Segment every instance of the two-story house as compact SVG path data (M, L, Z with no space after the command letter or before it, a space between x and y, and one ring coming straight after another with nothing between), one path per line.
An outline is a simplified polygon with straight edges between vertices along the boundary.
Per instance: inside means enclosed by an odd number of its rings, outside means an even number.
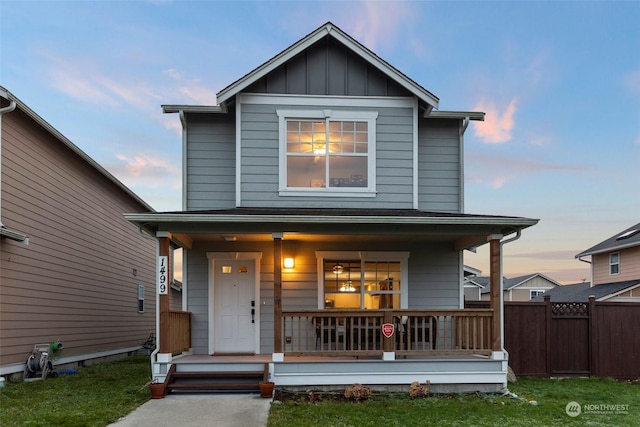
M438 98L331 23L327 23L220 91L214 106L163 105L164 112L178 114L183 126L183 211L129 215L125 217L160 239L159 262L164 263L172 245L185 248L183 287L189 316L190 350L177 356L181 349L172 346L177 313L169 311L166 295L160 295L159 350L153 356L154 376L171 384L170 371L237 369L240 362L261 362L277 387L332 387L357 383L385 386L429 380L436 389L498 390L506 385L507 355L503 348L500 281L502 245L519 237L521 230L537 223L534 219L464 213L463 136L471 120L484 120L484 112L438 111ZM464 250L490 244L491 279L494 289L489 310L464 310Z

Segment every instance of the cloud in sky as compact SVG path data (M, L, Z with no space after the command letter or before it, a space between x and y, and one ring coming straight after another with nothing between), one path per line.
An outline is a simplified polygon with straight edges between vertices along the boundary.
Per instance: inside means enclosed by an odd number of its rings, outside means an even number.
M486 153L471 151L465 156L473 160L466 162L469 168L468 172L465 179L465 183L485 185L491 188L498 189L503 187L518 177L527 174L532 174L548 172L586 172L590 168L580 165L576 165L539 161L531 158L502 156L491 153Z
M357 40L373 51L377 51L381 46L386 47L395 46L398 39L403 37L408 23L414 15L412 11L412 4L403 2L382 2L375 0L370 0L363 3L354 3L360 13L356 14L354 9L349 12L349 18L344 22L351 22L353 26L342 28L345 30ZM360 16L360 18L354 21L353 16ZM361 7L364 3L364 9ZM363 11L364 15L360 15Z
M144 154L129 155L125 154L119 154L115 156L120 162L114 165L109 165L109 170L121 179L125 185L131 186L153 188L164 187L168 187L172 189L181 189L181 173L180 164L173 161Z
M482 111L486 113L485 120L481 122L477 122L474 127L474 132L484 143L491 144L499 144L507 142L512 139L512 131L515 125L515 121L514 117L516 112L517 99L513 98L507 105L502 108L498 107L494 101L488 100L481 100L474 106L474 111Z

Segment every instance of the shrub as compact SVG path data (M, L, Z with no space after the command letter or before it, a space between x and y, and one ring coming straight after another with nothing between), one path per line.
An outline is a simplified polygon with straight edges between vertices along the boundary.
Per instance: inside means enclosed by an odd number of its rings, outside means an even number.
M411 385L409 391L409 393L410 397L414 398L423 397L428 395L428 385L429 387L430 383L428 380L423 387L418 381L414 381Z
M370 388L357 383L356 383L351 386L345 389L344 396L348 399L357 401L364 400L368 400L371 395L371 390Z

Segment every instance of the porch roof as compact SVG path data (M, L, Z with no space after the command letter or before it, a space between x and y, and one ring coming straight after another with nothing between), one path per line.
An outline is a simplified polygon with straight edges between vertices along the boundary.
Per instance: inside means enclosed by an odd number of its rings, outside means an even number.
M459 250L481 245L487 242L487 236L508 235L536 224L539 220L530 218L434 212L409 209L344 209L322 208L235 208L223 210L184 211L157 213L135 213L125 214L126 219L151 233L162 231L187 234L193 237L198 234L218 234L223 235L246 234L269 234L278 232L294 234L300 239L303 235L360 236L373 236L377 239L383 240L387 239L436 240L453 241Z

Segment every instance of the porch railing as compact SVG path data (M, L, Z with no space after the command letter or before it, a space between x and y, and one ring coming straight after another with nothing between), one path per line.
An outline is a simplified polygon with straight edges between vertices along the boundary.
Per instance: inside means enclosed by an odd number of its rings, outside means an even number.
M170 348L172 354L179 354L190 349L191 347L191 313L185 311L171 310L169 311L170 321L170 326L171 330L170 335L171 339Z
M489 309L453 309L447 310L305 310L298 311L284 310L282 318L282 340L283 352L288 355L320 355L324 356L359 355L380 355L384 352L394 352L398 355L425 355L490 354L492 341L492 321L493 311ZM382 331L382 324L393 324L393 334L387 338Z

